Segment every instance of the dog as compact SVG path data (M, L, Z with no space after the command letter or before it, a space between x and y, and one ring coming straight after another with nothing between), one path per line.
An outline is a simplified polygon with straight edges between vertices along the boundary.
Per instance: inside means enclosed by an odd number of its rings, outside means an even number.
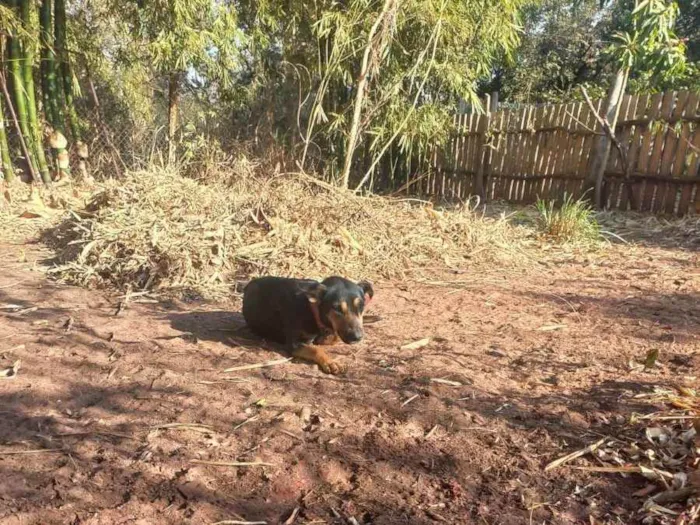
M333 345L340 339L347 344L357 343L364 337L363 316L365 308L375 295L371 283L364 281L356 283L341 277L333 276L321 281L266 276L251 280L244 289L242 313L247 325L253 333L265 339L284 344L286 349L291 355L317 364L323 372L335 375L345 372L345 368L329 357L325 350L315 345Z

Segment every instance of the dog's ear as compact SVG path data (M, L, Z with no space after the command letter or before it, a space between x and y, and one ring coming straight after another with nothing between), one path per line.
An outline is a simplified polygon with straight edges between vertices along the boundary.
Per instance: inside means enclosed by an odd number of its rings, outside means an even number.
M371 283L365 280L358 282L358 286L363 290L364 294L364 300L366 304L370 302L374 295L374 291Z
M310 303L319 303L322 299L326 292L327 288L323 284L313 281L305 281L299 283L298 286L302 292L308 299Z

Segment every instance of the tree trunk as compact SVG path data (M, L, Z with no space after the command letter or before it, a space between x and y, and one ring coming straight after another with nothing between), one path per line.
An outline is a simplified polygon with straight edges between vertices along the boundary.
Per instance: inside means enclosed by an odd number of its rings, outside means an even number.
M3 178L7 182L13 181L15 177L14 171L10 157L9 149L5 127L5 118L2 101L0 98L0 178Z
M605 170L607 165L612 144L611 140L604 132L596 138L593 151L593 158L586 182L587 189L594 192L593 202L596 208L601 209L604 204L602 201L603 193L602 193ZM609 91L606 103L605 115L601 115L608 124L614 134L616 124L619 113L620 105L626 86L628 74L628 70L620 68L617 72Z
M51 177L43 146L41 125L39 123L35 92L33 72L34 58L34 46L28 37L23 39L22 75L24 87L26 95L26 104L28 123L28 130L34 147L33 148L37 163L43 182L47 184L51 183ZM20 11L23 28L27 33L31 33L31 0L20 0Z
M55 0L54 9L54 46L59 64L59 72L60 79L56 83L56 97L60 102L60 86L62 86L64 98L64 108L67 115L70 129L73 140L76 143L81 140L81 132L79 119L74 105L73 94L73 89L72 72L66 46L66 17L65 0ZM59 101L58 108L62 107Z
M176 146L175 139L178 123L179 103L180 93L179 86L181 73L177 72L172 72L169 77L168 106L168 159L169 163L173 163L175 160Z
M394 0L384 0L382 10L368 33L367 39L356 89L353 113L353 117L345 153L344 167L342 173L342 186L347 189L349 185L349 178L355 149L360 129L360 125L363 105L367 81L367 76L370 64L370 56L372 52L374 37L392 5Z

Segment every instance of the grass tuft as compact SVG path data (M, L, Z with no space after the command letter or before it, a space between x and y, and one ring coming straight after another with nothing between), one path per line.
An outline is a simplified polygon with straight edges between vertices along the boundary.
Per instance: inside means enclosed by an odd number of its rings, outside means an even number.
M560 243L573 243L590 244L598 242L601 238L601 232L600 227L595 217L595 213L588 203L582 199L574 200L571 195L566 195L564 201L560 207L556 207L554 201L537 200L536 207L539 213L538 222L539 228L544 234Z

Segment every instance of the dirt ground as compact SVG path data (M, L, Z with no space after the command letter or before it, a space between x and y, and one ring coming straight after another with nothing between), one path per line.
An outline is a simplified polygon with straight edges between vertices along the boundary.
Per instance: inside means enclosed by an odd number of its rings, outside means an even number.
M614 245L599 253L578 255L546 254L530 271L501 273L469 270L428 282L377 282L364 342L356 346L339 346L331 351L350 368L346 377L331 377L304 363L291 362L273 367L224 373L224 369L282 358L278 350L252 338L243 327L237 300L219 305L131 300L123 309L115 295L58 285L46 279L42 269L51 255L36 245L0 245L0 369L22 360L16 378L0 380L0 524L208 524L220 521L289 524L610 524L638 523L641 499L632 495L646 484L641 476L592 473L567 467L544 473L547 462L620 430L632 413L654 410L633 396L660 384L696 380L700 366L700 273L698 243L679 248L659 239L640 239L636 246ZM657 367L648 373L630 365L655 347L661 351ZM203 464L196 461L265 463L241 466ZM430 343L414 350L401 347L426 337ZM160 427L173 422L199 426Z

